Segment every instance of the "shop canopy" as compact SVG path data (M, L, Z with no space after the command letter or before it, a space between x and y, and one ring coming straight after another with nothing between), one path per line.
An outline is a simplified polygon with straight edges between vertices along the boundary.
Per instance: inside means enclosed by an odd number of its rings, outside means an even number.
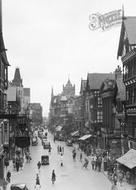
M62 130L62 126L58 126L54 129L57 131L61 131Z
M81 140L85 140L91 137L93 135L89 134L87 135L85 135L78 139Z
M75 131L71 133L71 136L79 136L79 131Z
M117 159L116 158L117 162L118 162L126 166L131 169L135 167L136 167L136 150L132 149L131 148L128 152L121 157Z

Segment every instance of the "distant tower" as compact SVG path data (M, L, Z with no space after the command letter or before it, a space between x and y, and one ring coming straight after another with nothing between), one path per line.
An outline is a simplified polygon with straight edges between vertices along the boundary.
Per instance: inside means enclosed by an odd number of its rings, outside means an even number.
M75 95L75 85L72 86L72 85L69 78L68 77L68 81L65 87L63 84L63 90L62 94L68 98L76 96Z
M16 68L14 76L14 79L12 81L12 85L15 86L19 87L23 87L22 80L20 75L20 71L19 68Z

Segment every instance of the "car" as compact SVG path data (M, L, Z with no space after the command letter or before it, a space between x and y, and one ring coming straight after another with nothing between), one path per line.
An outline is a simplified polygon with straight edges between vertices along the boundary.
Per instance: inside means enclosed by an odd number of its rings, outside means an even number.
M45 141L43 145L44 150L45 149L49 149L51 146L50 147L50 142L49 141Z
M28 189L26 185L27 184L21 183L16 183L18 184L13 184L10 186L10 190L28 190Z
M68 139L66 142L67 147L68 146L72 146L72 140Z
M42 155L41 158L41 165L49 165L49 156L47 155Z

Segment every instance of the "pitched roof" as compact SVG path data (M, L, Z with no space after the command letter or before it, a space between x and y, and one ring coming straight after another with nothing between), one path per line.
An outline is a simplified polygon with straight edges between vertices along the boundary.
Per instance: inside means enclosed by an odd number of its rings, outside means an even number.
M89 73L87 77L87 78L89 85L90 89L100 89L102 82L107 79L115 79L115 74L113 73Z
M122 56L123 47L125 31L126 31L128 41L130 45L136 45L136 17L124 17L123 21L122 22L120 37L118 50L117 57Z

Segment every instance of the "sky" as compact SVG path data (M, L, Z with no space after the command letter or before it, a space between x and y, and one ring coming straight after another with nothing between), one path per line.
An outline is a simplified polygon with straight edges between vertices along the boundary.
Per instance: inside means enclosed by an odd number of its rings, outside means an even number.
M135 0L90 0L2 0L3 14L2 18L3 24L3 34L8 60L11 66L9 68L9 81L13 80L16 67L19 67L21 76L23 80L23 86L31 89L31 102L40 102L43 108L43 115L47 115L49 111L49 107L51 95L51 89L53 86L54 94L56 95L62 92L62 86L66 84L69 77L72 84L75 84L76 88L76 95L79 95L81 79L87 79L87 73L106 73L112 72L116 69L117 65L121 65L121 61L117 59L117 53L119 41L121 25L115 26L109 30L103 31L100 29L93 31L89 29L89 15L96 13L104 14L116 10L121 9L124 4L124 12L125 16L135 16L136 14L135 8L136 4Z

